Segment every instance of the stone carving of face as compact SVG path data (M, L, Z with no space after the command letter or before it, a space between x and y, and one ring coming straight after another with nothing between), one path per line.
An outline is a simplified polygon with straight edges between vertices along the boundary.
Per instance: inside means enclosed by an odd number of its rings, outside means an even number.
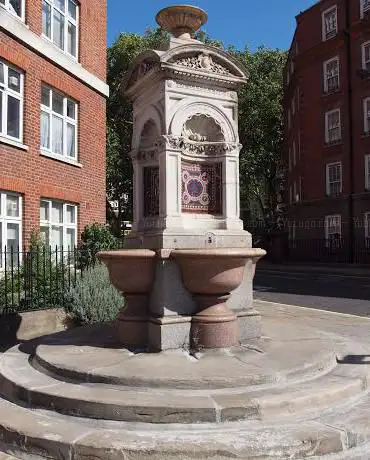
M202 67L205 69L209 70L211 68L212 62L210 55L204 54L200 57L200 62Z

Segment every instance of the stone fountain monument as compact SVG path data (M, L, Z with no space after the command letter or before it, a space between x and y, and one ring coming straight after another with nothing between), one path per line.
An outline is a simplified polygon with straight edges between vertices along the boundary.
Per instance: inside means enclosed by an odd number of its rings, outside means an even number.
M261 316L252 306L252 282L256 261L266 253L252 247L251 235L243 229L243 223L240 219L239 174L238 98L236 89L247 82L246 70L228 54L221 50L204 44L191 37L207 19L206 13L196 8L179 6L166 9L158 13L157 22L172 36L163 50L150 50L140 55L132 64L131 69L123 85L124 93L133 100L134 123L131 155L134 172L134 218L133 229L126 244L135 251L100 255L110 269L112 281L126 296L128 305L117 320L116 325L123 343L129 346L145 345L152 349L162 350L187 346L190 338L191 345L211 347L234 345L239 342L261 337ZM126 277L122 273L131 272L134 278L136 266L137 286L125 285ZM210 284L212 277L223 277L223 287ZM223 297L233 291L228 299ZM143 248L151 251L137 251Z
M134 133L131 154L134 166L135 206L134 228L125 250L100 253L100 257L108 267L111 281L125 297L125 308L112 324L81 327L18 344L0 356L0 459L109 460L218 460L297 459L366 460L370 458L370 363L370 320L252 300L252 281L256 262L265 252L251 247L251 236L243 230L239 216L237 87L247 81L246 72L223 51L207 46L193 39L193 34L208 18L202 10L187 5L162 9L156 20L173 35L164 49L143 53L134 63L122 89L132 98L134 107Z

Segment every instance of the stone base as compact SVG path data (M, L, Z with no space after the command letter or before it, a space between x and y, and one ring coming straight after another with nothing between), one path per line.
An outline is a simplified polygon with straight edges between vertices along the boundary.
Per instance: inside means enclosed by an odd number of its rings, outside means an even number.
M8 452L23 460L38 459L53 459L140 460L147 458L154 460L202 459L229 460L234 457L245 460L266 459L301 459L364 460L370 458L370 398L368 390L370 379L370 348L369 330L370 320L308 309L256 302L264 317L264 332L271 340L261 339L253 345L191 353L187 350L177 350L158 353L136 353L121 348L115 341L108 326L93 326L67 331L35 341L25 342L3 354L0 361L0 438L0 450Z
M132 232L125 237L125 248L130 249L144 248L153 250L162 249L189 249L232 248L239 248L252 247L252 238L249 232L242 230L213 230L209 231L179 230L164 230L160 231Z
M189 342L191 322L192 317L184 316L166 316L168 317L156 318L150 318L148 325L148 346L150 350L157 351L175 349L189 349Z

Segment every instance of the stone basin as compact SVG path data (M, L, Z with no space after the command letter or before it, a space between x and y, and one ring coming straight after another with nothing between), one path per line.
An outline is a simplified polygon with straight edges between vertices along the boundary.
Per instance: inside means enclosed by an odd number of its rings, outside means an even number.
M263 250L258 248L213 248L211 249L188 249L172 251L171 256L176 260L180 267L185 288L192 294L198 303L199 311L193 316L190 337L190 343L193 348L219 348L232 347L238 344L240 335L236 314L229 309L226 304L231 292L241 285L247 260L253 259L253 266L267 253Z
M147 339L148 296L154 280L155 260L156 252L146 249L133 249L131 250L125 250L105 251L99 252L97 256L108 268L110 280L115 287L125 298L125 306L118 314L116 320L112 323L118 339L124 346L135 346L145 344Z

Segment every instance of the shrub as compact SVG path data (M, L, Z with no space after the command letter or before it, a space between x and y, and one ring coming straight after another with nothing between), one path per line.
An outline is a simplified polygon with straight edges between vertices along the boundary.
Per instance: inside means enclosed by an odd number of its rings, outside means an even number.
M68 298L68 304L67 311L72 321L80 325L85 324L90 324L109 321L113 320L124 305L124 299L110 282L107 268L102 264L98 263L93 267L88 268L77 281L75 286L71 288Z
M81 235L81 242L78 247L79 267L84 268L94 264L96 261L96 253L102 250L111 250L119 247L119 240L115 237L107 226L101 224L96 223L86 226Z

